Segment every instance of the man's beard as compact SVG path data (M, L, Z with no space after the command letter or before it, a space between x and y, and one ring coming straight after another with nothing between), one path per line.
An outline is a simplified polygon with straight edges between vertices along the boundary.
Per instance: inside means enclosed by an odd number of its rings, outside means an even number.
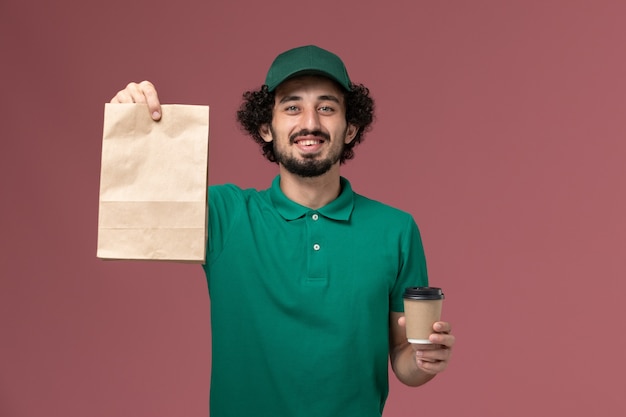
M339 158L333 159L327 158L320 160L315 160L312 158L305 157L303 160L299 160L290 156L276 153L276 159L287 171L297 176L310 178L320 176L328 172L339 159Z
M343 140L341 140L342 145L339 149L328 155L328 157L323 159L318 159L314 156L305 155L302 160L300 160L285 153L283 153L274 146L274 152L277 162L283 166L287 171L297 176L309 178L321 176L329 171L340 159L345 145ZM290 143L293 144L293 139L299 136L312 135L324 138L325 141L329 141L330 137L327 134L317 131L310 132L306 131L295 133L290 139ZM271 127L273 137L276 138L276 134ZM336 138L338 140L344 138Z

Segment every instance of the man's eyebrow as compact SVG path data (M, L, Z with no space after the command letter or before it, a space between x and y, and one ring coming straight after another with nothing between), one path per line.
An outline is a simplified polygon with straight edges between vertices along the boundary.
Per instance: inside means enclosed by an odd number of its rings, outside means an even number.
M328 101L332 101L338 103L340 103L339 99L336 96L332 95L323 95L318 97L319 100Z
M298 101L302 100L302 97L295 95L288 95L283 97L282 97L279 102L281 104L292 101ZM338 103L340 103L340 102L339 98L333 95L322 95L318 97L318 100L325 101L330 101Z
M284 96L284 97L280 99L279 103L283 103L291 101L297 101L303 99L299 96L291 95L293 96Z

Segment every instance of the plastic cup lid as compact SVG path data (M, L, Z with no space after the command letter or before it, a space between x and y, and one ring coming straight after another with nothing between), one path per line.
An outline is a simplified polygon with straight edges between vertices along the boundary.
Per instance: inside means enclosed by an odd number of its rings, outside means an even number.
M403 297L406 299L419 300L437 300L444 299L444 294L441 288L433 287L406 287Z

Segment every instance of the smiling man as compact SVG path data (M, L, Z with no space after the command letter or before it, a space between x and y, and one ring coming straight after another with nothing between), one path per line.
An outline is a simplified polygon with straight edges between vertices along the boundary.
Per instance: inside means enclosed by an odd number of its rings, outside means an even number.
M285 81L276 90L272 122L259 127L259 133L265 142L273 144L273 152L279 166L283 192L294 201L312 208L319 208L336 198L339 193L339 166L344 147L354 140L359 127L347 123L345 116L345 105L343 95L336 83L327 78L316 76L302 76ZM303 182L315 187L308 190L306 195L300 195L300 191L306 191L299 185ZM240 112L240 118L245 117L244 112Z
M407 342L404 327L402 292L408 286L428 286L424 253L418 227L410 214L354 193L349 181L340 175L340 166L354 156L354 149L372 124L374 105L365 86L351 83L341 58L317 46L304 46L281 53L274 61L260 90L246 92L237 116L241 125L260 146L267 160L278 164L279 173L268 190L243 189L231 184L209 187L209 222L206 273L211 302L212 364L210 415L216 417L255 415L277 417L381 417L388 392L388 357L397 378L409 386L421 386L446 368L455 339L447 322L436 322L430 337L431 347L417 349ZM155 120L160 119L160 105L154 85L146 81L127 85L111 102L146 102Z
M272 143L277 162L282 169L297 176L310 178L322 176L332 169L337 169L344 146L353 140L358 130L357 126L347 124L345 117L345 105L342 93L336 84L329 79L317 76L302 76L286 81L277 88L272 122L261 127L260 134L266 142Z

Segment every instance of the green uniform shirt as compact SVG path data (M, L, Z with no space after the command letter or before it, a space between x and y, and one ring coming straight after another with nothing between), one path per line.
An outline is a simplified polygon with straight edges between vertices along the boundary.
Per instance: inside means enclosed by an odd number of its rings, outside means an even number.
M406 286L427 286L426 265L419 231L411 215L354 193L348 180L341 178L342 191L337 199L317 210L311 210L286 198L279 186L280 178L276 177L270 189L262 191L241 189L233 185L212 186L209 190L209 244L205 268L211 300L212 346L212 364L210 417L380 417L388 392L388 323L390 311L403 312L402 292Z

